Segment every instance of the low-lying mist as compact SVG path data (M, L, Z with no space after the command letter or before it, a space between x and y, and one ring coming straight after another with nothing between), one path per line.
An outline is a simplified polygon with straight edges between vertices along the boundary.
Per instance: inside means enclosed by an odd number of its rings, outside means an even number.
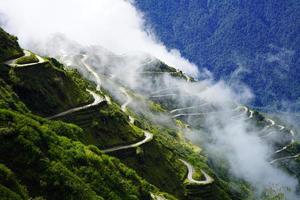
M254 123L254 118L248 108L240 105L247 103L253 96L250 90L244 85L229 86L222 81L215 82L211 79L211 75L206 69L198 70L197 66L182 57L178 50L170 50L161 43L151 31L151 27L145 26L143 14L136 9L132 1L114 0L93 0L87 1L79 0L67 1L51 0L45 1L31 0L23 1L12 0L0 2L0 12L7 18L3 23L6 30L17 35L22 45L27 48L43 55L52 56L58 59L68 66L77 68L86 77L94 81L94 77L85 69L84 62L90 66L99 74L101 81L101 87L108 91L114 99L121 103L127 100L120 87L123 87L140 95L156 102L160 102L170 110L166 113L153 113L146 102L137 101L134 97L129 107L137 113L147 114L153 122L176 127L173 119L181 119L190 124L184 135L193 142L204 147L204 153L215 162L226 162L229 168L229 173L234 176L250 183L258 195L266 188L280 187L288 199L297 199L295 193L298 183L296 179L270 162L275 151L290 142L288 138L282 145L282 136L289 138L289 131L284 132L264 119L260 124ZM174 67L177 71L162 72L157 70L156 66L164 66L164 63ZM184 73L197 77L201 77L201 81L194 82L188 79ZM176 78L174 74L180 74L180 70L184 72L181 78ZM86 55L87 59L83 62L82 55Z

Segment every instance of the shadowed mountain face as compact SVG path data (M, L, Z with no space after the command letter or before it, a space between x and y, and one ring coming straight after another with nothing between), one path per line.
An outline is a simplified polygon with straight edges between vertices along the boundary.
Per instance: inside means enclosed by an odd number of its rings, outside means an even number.
M5 60L20 56L24 53L23 52L19 46L18 41L17 43L17 38L13 36L8 34L1 28L0 29L0 42L1 40L0 47L0 62Z
M175 1L171 0L161 1L151 0L147 1L137 0L136 4L145 14L146 18L153 27L160 39L171 48L177 48L181 50L182 54L202 68L204 67L213 72L216 79L224 79L231 84L236 84L241 81L250 86L256 96L253 105L261 107L266 107L273 109L282 109L282 105L286 107L286 102L292 101L293 105L289 104L294 109L299 109L299 98L300 91L299 84L300 78L299 57L300 5L299 1L284 1L280 0L272 1L257 1L231 0L227 1L207 0L181 0Z

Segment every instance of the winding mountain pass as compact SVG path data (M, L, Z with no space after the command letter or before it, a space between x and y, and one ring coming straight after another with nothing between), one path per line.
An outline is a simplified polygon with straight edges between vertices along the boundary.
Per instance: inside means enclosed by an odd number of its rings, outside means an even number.
M25 64L18 64L16 63L19 58L26 57L30 56L32 53L26 50L23 50L24 54L23 56L18 58L6 61L5 64L8 65L12 67L22 67L31 66L39 64L46 62L47 62L46 60L41 57L37 55L35 55L38 60L38 62L29 63Z
M89 72L94 76L96 83L97 87L96 85L96 90L101 92L101 80L98 74L93 70L91 66L86 63L86 61L88 58L88 56L87 55L83 55L82 62L82 63Z
M94 76L96 83L96 90L102 93L101 88L101 80L99 75L97 75L99 74L95 72L91 66L86 63L86 61L88 58L88 56L87 55L83 55L83 57L81 61L82 61L82 63L89 72ZM104 95L106 100L108 104L111 104L111 100L109 96L108 95Z
M175 118L183 116L197 116L209 114L213 113L217 113L215 112L208 112L204 113L198 112L200 113L179 113L172 116L172 118ZM281 125L277 125L274 120L267 118L269 119L266 119L270 124L264 127L262 131L260 132L263 132L267 130L267 129L276 125L279 129L279 131L281 131L286 128L285 127ZM295 135L293 130L290 130L290 133L292 137L291 142L285 146L275 151L275 154L283 151L287 149L288 147L289 146L294 143L294 137ZM245 111L244 112L243 114L248 112L249 110L250 114L249 117L246 119L250 119L253 118L254 111L249 109L245 106L238 106L233 110L236 110L241 108ZM184 110L186 110L202 106L206 105L205 104L205 103L198 106L193 106L182 108L174 109L170 111L171 114ZM264 138L269 136L276 132L275 131L271 131L264 135L260 137L263 138ZM234 118L237 117L241 116L239 114L238 116L234 116Z
M285 150L291 145L295 142L295 138L294 140L295 135L293 130L290 130L289 133L290 133L292 138L290 143L280 149L275 151L275 155L277 153L279 153Z
M126 149L135 148L140 146L146 143L151 141L153 138L153 134L147 131L143 130L145 138L143 140L133 144L121 146L119 146L107 149L101 150L105 153L108 153L117 151ZM128 93L127 92L125 88L121 87L120 89L122 93L124 93L127 99L121 106L121 110L124 112L127 112L127 106L131 103L132 99ZM129 123L134 124L135 118L129 115Z
M94 102L93 102L90 104L89 104L82 106L74 108L68 110L52 116L46 118L48 119L52 119L64 116L74 112L88 108L99 104L105 100L100 96L94 92L89 90L87 90L93 97L94 98Z
M261 133L265 131L276 124L275 123L272 119L267 118L269 119L264 120L270 122L270 124L266 126L260 131Z
M178 94L174 93L170 94L166 94L160 95L154 95L150 97L152 98L157 98L171 96L178 96Z
M123 94L125 94L125 95L127 99L125 103L121 105L121 109L123 112L127 112L127 107L132 100L130 96L125 89L126 88L121 87L120 89Z
M290 143L275 151L274 154L280 153L281 152L285 150L291 145L295 142L295 134L293 130L290 130L289 132L291 135L291 141ZM273 120L271 119L267 119L265 120L270 122L270 124L265 127L261 132L263 132L269 128L275 126L276 126L280 129L278 130L281 131L286 128L284 127L286 126L275 124L277 123ZM259 137L264 138L265 138L273 134L274 132L275 134L275 131L271 131L265 135ZM287 156L289 157L284 157L282 158L289 159L287 158L291 159L294 157L292 156ZM272 161L276 162L276 160L281 160L281 158L279 158Z
M254 111L253 110L249 110L250 114L248 118L248 119L252 119L253 117Z
M176 114L171 117L173 118L177 118L183 116L197 116L210 114L215 113L219 112L218 111L212 112L207 112L187 113L176 113L182 111L187 110L205 105L205 103L197 106L193 106L181 108L174 109L170 111L170 114ZM263 128L260 132L264 132L271 127L275 127L274 126L278 127L279 131L281 131L286 128L284 127L286 126L276 124L274 120L267 118L265 121L269 122L269 124ZM245 106L238 106L233 110L242 109L245 111L243 113L233 117L232 116L232 120L234 118L240 117L240 116L248 113L249 111L249 117L246 119L248 120L253 118L254 112L255 111L251 110ZM275 151L274 154L280 153L281 152L285 150L291 145L294 143L295 139L294 140L295 134L293 130L288 131L291 135L291 141L290 143ZM298 154L294 156L289 156L281 158L276 159L270 162L271 163L275 162L279 160L286 159L292 159L298 157ZM273 130L264 135L260 136L262 138L266 138L275 133L277 131ZM168 94L166 95L170 95L172 94ZM159 95L162 96L164 95Z
M189 110L189 109L202 107L207 105L210 103L204 103L202 104L201 104L197 106L193 106L181 108L174 109L169 112L172 113L173 113L184 110Z
M270 164L272 164L279 161L283 160L292 159L298 158L300 155L300 153L297 154L292 156L289 156L283 157L276 159L275 159L271 161L270 160Z
M284 129L285 127L281 125L277 125L277 128L278 126L280 131Z
M125 94L125 95L127 99L124 104L121 105L121 110L126 113L127 111L127 106L131 103L132 99L128 93L127 92L125 88L121 87L120 89L123 94ZM135 120L135 118L129 115L129 123L134 124Z
M133 144L121 146L119 146L107 149L101 150L105 153L108 153L117 151L126 149L135 148L140 146L146 143L151 141L153 138L153 134L150 133L146 131L144 131L144 134L145 138L143 140Z
M212 114L219 113L223 113L230 112L232 111L212 111L210 112L204 112L188 113L183 113L177 114L172 116L172 118L177 118L183 116L198 116Z
M150 94L152 95L156 95L166 91L168 91L180 88L180 86L174 86L176 87L172 87L168 88L155 91Z
M186 164L187 170L188 168L188 173L187 178L189 182L194 184L205 185L213 183L214 179L211 177L206 173L202 170L200 170L203 175L204 175L205 179L205 180L200 181L193 179L193 175L195 171L192 165L186 161L181 159L179 159L185 166Z
M68 110L57 114L49 117L46 118L48 119L52 119L67 115L68 114L81 110L100 104L104 99L100 96L92 91L91 91L87 89L87 93L88 92L93 96L94 100L91 104L86 105L74 108ZM41 57L37 55L35 55L38 59L39 61L37 62L25 64L17 64L16 62L18 58L10 60L4 63L6 64L13 67L23 67L36 65L41 63L48 62ZM22 50L24 51L24 56L23 56L19 58L30 56L32 53L26 50ZM100 91L100 86L101 85L97 84L97 90Z

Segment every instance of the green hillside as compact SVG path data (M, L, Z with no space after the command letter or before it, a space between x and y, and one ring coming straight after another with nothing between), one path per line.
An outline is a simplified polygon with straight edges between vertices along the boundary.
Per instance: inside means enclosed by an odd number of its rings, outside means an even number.
M0 47L0 62L14 58L16 58L24 54L18 43L16 37L11 35L7 33L0 27L0 42L1 40Z
M171 119L168 124L153 120L153 116L167 115L171 109L176 108L174 98L156 99L138 89L134 90L120 80L113 80L106 74L101 74L101 82L106 88L85 79L77 70L68 68L53 58L43 58L31 52L24 51L25 55L14 56L15 60L10 60L3 54L4 60L0 61L0 193L1 199L33 199L37 200L46 199L96 199L115 200L186 199L227 200L254 199L254 190L247 182L227 176L229 170L224 162L216 166L207 157L206 153L198 146L194 145L184 137L183 132L189 127L187 118ZM167 75L185 83L194 82L193 79L159 61L155 66L146 66L140 73L148 78L140 81L140 85L156 84ZM255 112L255 120L257 124L265 125L263 116ZM8 43L9 38L15 38L5 33L0 32L1 41ZM130 98L134 101L137 107L142 108L138 112L130 107ZM299 150L297 146L288 150L295 152ZM123 94L124 100L118 99L119 93ZM192 181L188 176L192 168ZM267 199L271 200L272 195L266 195ZM20 58L27 62L18 62ZM27 60L27 56L35 58Z

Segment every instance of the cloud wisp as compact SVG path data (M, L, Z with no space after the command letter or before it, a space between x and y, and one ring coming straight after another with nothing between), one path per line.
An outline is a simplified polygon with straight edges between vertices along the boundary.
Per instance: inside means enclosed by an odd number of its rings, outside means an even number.
M6 30L18 36L22 45L27 48L36 49L39 44L46 42L51 35L57 33L62 33L67 37L81 44L88 45L100 45L118 54L122 54L130 52L140 52L149 53L172 66L176 66L178 69L183 70L190 75L197 76L198 70L196 66L181 56L179 51L175 49L169 49L162 44L151 32L151 28L146 26L142 14L129 1L117 0L91 0L87 1L79 0L46 0L42 1L36 0L21 1L15 0L5 0L0 2L0 13L3 13L8 19L4 25Z

